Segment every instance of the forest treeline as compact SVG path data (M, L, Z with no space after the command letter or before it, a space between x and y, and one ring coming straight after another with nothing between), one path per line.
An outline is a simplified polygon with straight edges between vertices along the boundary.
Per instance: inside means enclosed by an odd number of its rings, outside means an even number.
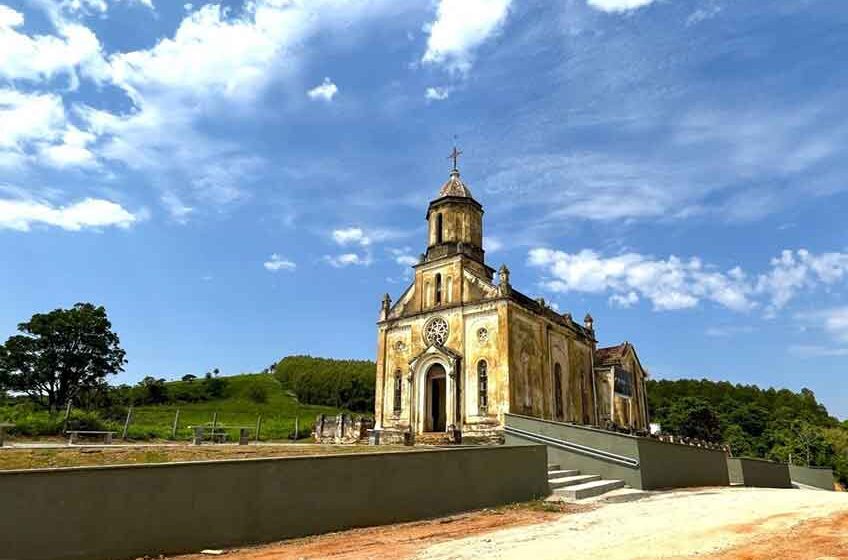
M340 360L299 355L285 357L278 362L274 368L275 375L283 387L294 392L300 402L307 404L322 405L358 412L373 413L374 408L376 363L365 360Z
M660 424L664 432L726 443L734 455L764 458L803 465L832 466L842 482L848 482L848 424L830 415L811 390L805 388L797 393L787 389L761 388L757 386L705 380L649 380L647 387L651 421Z

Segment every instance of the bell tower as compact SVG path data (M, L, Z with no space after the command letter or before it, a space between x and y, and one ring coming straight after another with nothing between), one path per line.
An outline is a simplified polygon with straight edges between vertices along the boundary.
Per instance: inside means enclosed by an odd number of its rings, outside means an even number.
M470 190L462 181L458 167L458 158L461 153L455 147L450 157L454 163L448 181L441 187L438 197L429 204L426 218L428 222L428 245L424 260L429 261L452 255L462 254L482 264L484 261L482 220L483 210L482 205L473 198Z

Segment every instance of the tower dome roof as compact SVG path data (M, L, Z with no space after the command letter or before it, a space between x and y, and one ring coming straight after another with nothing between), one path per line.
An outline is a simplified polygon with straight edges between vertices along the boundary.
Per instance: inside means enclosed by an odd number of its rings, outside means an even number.
M442 186L439 193L439 197L460 197L473 198L470 190L461 179L459 171L455 169L452 170L449 178L446 183Z

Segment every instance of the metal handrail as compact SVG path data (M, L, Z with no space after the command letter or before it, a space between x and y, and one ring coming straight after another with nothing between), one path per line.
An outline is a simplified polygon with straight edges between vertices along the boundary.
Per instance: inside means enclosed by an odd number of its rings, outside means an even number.
M619 455L602 450L585 446L544 435L531 432L506 425L504 428L505 433L532 440L541 443L573 452L610 462L616 463L634 469L638 469L640 465L639 461L630 457Z

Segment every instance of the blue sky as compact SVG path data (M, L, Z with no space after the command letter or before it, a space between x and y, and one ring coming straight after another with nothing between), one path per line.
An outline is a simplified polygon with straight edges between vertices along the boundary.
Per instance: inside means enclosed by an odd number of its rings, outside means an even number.
M462 175L485 208L486 257L491 265L509 264L514 286L579 317L591 310L602 345L631 340L654 377L702 377L798 389L809 386L838 416L848 417L848 386L841 382L848 362L848 253L845 92L848 81L848 11L843 1L681 0L470 0L408 1L278 0L184 4L157 0L0 0L0 338L33 313L88 300L106 306L128 352L129 366L117 381L132 382L147 374L170 377L217 367L226 373L257 370L290 353L373 359L379 297L387 291L397 298L410 278L409 265L424 248L426 206L447 176L454 135L463 150Z

